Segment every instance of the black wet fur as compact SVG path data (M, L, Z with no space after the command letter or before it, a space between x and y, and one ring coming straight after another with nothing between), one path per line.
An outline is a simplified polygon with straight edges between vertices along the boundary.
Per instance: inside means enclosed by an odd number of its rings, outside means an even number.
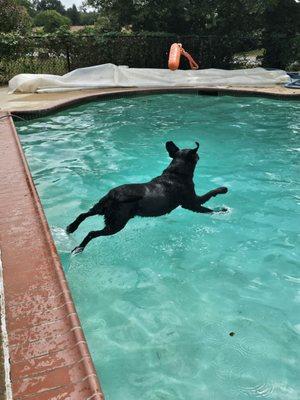
M169 213L179 206L192 211L200 213L212 213L216 211L203 206L210 198L227 192L227 187L220 187L209 192L201 196L197 196L195 192L193 178L196 165L199 159L197 152L199 145L196 141L197 148L193 149L184 149L180 150L172 141L166 142L166 148L172 160L169 166L165 169L161 175L151 180L150 182L141 184L126 184L115 188L111 190L97 203L87 212L79 215L66 229L67 233L73 233L84 220L88 217L96 215L104 215L105 227L101 230L89 232L80 245L75 248L72 252L75 254L84 250L89 241L99 236L107 236L112 235L122 230L130 219L136 216L147 217L156 217ZM224 208L216 212L227 212Z

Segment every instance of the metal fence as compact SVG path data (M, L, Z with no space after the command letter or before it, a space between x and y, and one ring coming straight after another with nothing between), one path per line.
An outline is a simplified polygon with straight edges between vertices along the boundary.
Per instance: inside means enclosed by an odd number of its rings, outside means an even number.
M131 67L158 68L167 68L168 52L171 44L175 42L181 42L186 50L192 54L194 59L199 63L201 68L224 68L241 67L235 58L235 54L242 51L260 48L262 43L255 37L209 36L148 35L144 34L131 35L111 34L102 35L77 33L59 36L51 35L20 37L15 37L10 40L4 40L0 38L0 83L5 84L14 76L20 73L44 73L61 75L78 68L107 63L113 63L119 65L127 65ZM181 68L185 69L189 67L187 62L183 59Z

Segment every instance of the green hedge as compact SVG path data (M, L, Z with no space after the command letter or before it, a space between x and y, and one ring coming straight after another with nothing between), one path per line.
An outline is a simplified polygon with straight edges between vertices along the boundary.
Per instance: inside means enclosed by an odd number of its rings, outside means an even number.
M186 51L190 52L202 68L229 68L233 55L242 48L242 39L229 37L221 37L179 36L174 34L145 32L140 34L129 35L111 32L105 34L73 32L62 30L52 34L45 34L41 36L22 36L15 34L0 34L0 81L5 82L18 73L24 72L61 74L77 68L106 63L113 63L119 65L129 65L130 67L167 68L168 51L173 42L182 42ZM181 68L189 68L188 63L183 58Z
M221 37L213 36L180 36L169 33L156 33L146 32L128 35L117 32L101 34L94 32L73 32L61 30L55 33L38 36L23 36L16 34L0 34L0 82L5 83L16 74L24 72L62 74L77 68L106 63L110 62L119 65L127 65L131 67L160 68L167 68L168 52L171 44L175 42L181 42L186 50L191 53L195 60L199 63L201 68L230 68L233 64L233 56L244 49L246 41L253 40L254 45L258 43L258 38L235 37L230 35ZM288 65L292 61L288 51L280 53L276 52L276 57L281 57L280 66ZM181 68L189 68L188 62L183 59ZM267 49L266 55L270 54Z
M263 46L265 49L265 53L263 61L263 66L268 67L287 69L295 70L300 68L300 34L294 37L290 37L287 35L278 33L276 34L268 34L263 37Z

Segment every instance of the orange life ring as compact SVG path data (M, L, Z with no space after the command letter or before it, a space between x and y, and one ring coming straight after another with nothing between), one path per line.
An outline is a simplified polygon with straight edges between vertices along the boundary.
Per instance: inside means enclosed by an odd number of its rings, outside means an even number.
M182 54L183 55L188 59L190 66L190 68L194 70L199 68L199 66L194 60L190 54L184 50L181 43L173 43L170 48L168 63L168 68L173 71L177 70L179 66L180 62L180 58Z
M170 48L168 64L168 68L173 71L177 70L179 66L180 62L181 53L182 49L182 45L177 43L173 43Z

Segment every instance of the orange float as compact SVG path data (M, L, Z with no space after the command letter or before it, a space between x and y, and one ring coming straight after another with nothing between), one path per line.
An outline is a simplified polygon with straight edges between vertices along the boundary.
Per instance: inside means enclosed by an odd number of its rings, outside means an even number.
M181 43L173 43L170 48L168 64L168 68L173 71L177 70L179 66L180 62L180 58L182 54L184 56L188 59L190 66L191 69L195 70L199 68L199 66L194 60L190 54L184 50Z

